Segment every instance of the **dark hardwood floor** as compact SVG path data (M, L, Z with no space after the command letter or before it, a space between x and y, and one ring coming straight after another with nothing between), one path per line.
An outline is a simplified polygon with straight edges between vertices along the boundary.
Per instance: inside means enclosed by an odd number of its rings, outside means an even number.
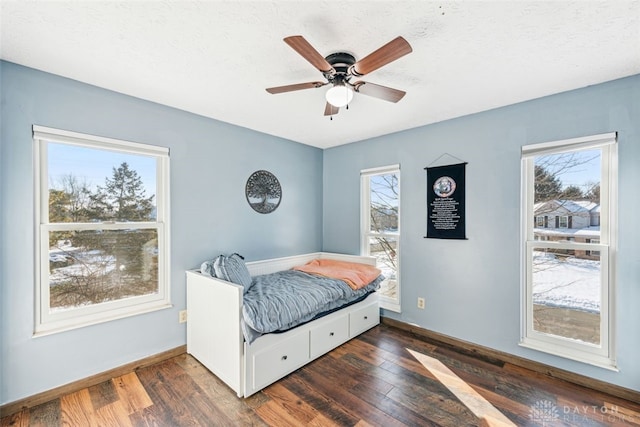
M218 426L429 426L640 426L640 405L495 360L471 356L447 346L425 340L405 331L386 325L380 325L311 363L248 399L241 399L190 355L185 354L17 413L2 419L2 426L185 426L189 425Z

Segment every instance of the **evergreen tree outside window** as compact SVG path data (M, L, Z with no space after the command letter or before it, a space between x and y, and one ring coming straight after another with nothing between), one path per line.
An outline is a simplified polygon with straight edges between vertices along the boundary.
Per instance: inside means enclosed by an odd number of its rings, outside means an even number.
M33 130L36 156L38 250L35 335L46 334L169 307L168 270L168 149L159 147L34 126Z

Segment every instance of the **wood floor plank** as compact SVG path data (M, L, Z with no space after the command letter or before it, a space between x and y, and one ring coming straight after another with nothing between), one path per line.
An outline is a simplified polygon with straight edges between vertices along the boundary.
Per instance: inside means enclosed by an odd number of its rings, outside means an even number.
M393 371L398 384L387 396L391 398L416 413L442 425L474 425L478 423L477 419L443 384L397 366ZM389 366L381 369L388 370Z
M152 405L153 403L150 398L135 372L131 372L131 373L121 376L112 380L116 393L121 401L123 402L128 414L130 415Z
M392 390L386 393L382 393L375 388L371 383L360 383L350 390L361 399L378 408L404 424L411 426L437 426L438 424L434 423L427 417L413 411L389 396Z
M156 405L159 400L169 407L170 411L178 425L185 425L196 424L207 421L222 424L233 424L228 414L211 401L191 377L177 364L172 360L162 363L151 369L147 368L141 369L136 373L149 393L149 395Z
M297 421L297 425L325 427L340 426L325 415L321 413L308 403L302 400L298 395L287 388L284 384L276 383L264 390L264 393L272 398L267 404L271 406L277 404ZM270 425L279 425L278 419L272 421L276 421ZM261 414L261 408L257 409L258 414ZM263 419L266 421L263 415Z
M29 425L36 427L44 427L61 425L61 414L60 399L55 399L48 402L35 406L29 410Z
M337 348L331 353L334 357L338 358L348 353L354 354L373 365L380 365L392 355L372 345L360 340L352 340Z
M297 372L299 376L311 384L313 388L326 397L333 399L334 401L348 412L352 413L355 417L367 420L369 422L377 425L392 426L403 426L405 424L397 420L369 403L364 401L349 391L349 387L342 382L337 382L321 374L312 373L307 369L304 368Z
M266 388L263 392L272 399L268 403L274 402L287 412L297 419L300 424L307 425L318 416L318 411L310 405L303 401L297 395L286 388L285 386L278 382Z
M390 362L385 362L381 367L370 365L368 369L371 374L393 384L394 388L386 396L420 416L422 416L435 423L442 424L455 425L454 419L472 425L478 421L464 405L463 406L452 393L438 381L433 378L425 368L410 370ZM351 366L360 366L360 369L367 369L366 362L348 356L344 359L350 359ZM424 410L430 408L429 412Z
M472 388L488 401L496 407L500 409L500 411L517 425L524 425L530 421L531 405L525 404L521 402L513 400L500 394L496 393L492 390L481 387L481 386L471 384Z
M304 425L296 418L284 408L274 401L270 401L255 409L257 413L265 423L272 426L293 427L297 427Z
M298 375L295 374L286 377L279 382L285 387L319 412L332 422L342 426L354 425L360 420L340 405L336 405L332 397L320 394L314 389L312 385L305 381Z
M213 402L232 419L242 425L251 425L258 426L264 424L259 416L258 417L253 409L268 401L263 394L258 394L249 399L239 399L231 389L191 356L186 354L173 359L198 385L207 396Z
M96 418L99 426L111 426L126 427L133 426L127 410L121 401L116 401L102 406L96 410Z
M173 418L168 409L163 405L152 405L129 415L130 420L132 425L138 427L157 427L172 426L176 425L173 420Z
M603 404L608 414L613 414L619 419L623 420L628 423L636 426L640 426L640 410L636 409L635 410L628 407L628 403L621 404L617 403L613 403L607 400L605 400Z
M95 416L95 411L92 405L90 395L88 389L84 389L64 396L60 399L61 409L61 425L78 426L96 426L99 425Z
M604 393L589 389L580 385L574 384L564 380L556 379L550 381L550 377L546 375L509 364L505 365L505 373L508 373L510 377L516 378L521 381L525 381L540 389L544 389L555 395L561 395L574 396L577 401L584 400L587 395L593 400L597 400L599 404L606 401L611 405L626 408L632 412L640 413L640 402L633 402L620 398L608 395ZM640 417L636 418L640 423Z
M30 424L30 419L29 410L25 409L9 416L3 417L0 421L0 427L28 427Z
M89 393L91 398L92 406L97 410L102 407L113 403L119 399L119 397L112 380L110 380L88 388Z

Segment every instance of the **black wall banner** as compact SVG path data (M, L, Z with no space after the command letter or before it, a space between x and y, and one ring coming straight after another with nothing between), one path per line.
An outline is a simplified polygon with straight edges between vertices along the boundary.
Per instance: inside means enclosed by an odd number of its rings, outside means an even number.
M427 234L424 238L455 239L466 239L465 220L465 175L466 163L425 168L427 175Z

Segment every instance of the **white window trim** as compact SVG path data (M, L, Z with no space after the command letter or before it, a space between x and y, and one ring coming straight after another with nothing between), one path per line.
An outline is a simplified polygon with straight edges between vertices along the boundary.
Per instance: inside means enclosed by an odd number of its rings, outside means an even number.
M521 275L522 279L521 334L521 346L612 370L617 371L615 351L615 266L617 243L617 134L614 132L592 136L530 145L522 147L522 216ZM601 340L600 345L590 344L538 332L533 329L533 310L531 285L532 273L532 252L534 247L539 248L570 249L600 251L601 257L601 279L602 287L600 320ZM581 150L590 148L602 148L601 173L601 206L600 243L579 243L568 241L543 241L534 239L533 230L535 226L535 219L533 214L534 196L532 189L534 185L534 156Z
M566 215L560 215L559 217L559 221L558 228L563 229L568 229L568 216ZM563 224L564 222L564 226Z
M169 149L150 145L102 137L33 125L35 188L36 260L35 278L35 316L34 337L38 337L171 307L170 297L169 240ZM153 156L157 159L156 198L157 220L153 222L125 223L101 223L99 228L107 230L129 229L133 228L156 229L160 251L158 259L158 293L112 301L85 307L51 313L49 309L49 289L48 282L49 260L49 247L42 242L48 242L48 232L69 229L95 229L97 224L67 223L49 224L48 219L48 175L47 142L61 143L139 155Z
M361 222L361 254L367 254L369 250L369 239L372 237L390 237L396 239L397 249L397 265L396 278L397 282L396 295L396 300L379 294L379 300L381 308L396 312L401 313L401 279L400 275L401 253L400 230L401 232L400 217L398 217L398 232L392 232L380 233L371 231L370 216L370 185L369 177L377 175L383 175L393 173L398 173L398 187L399 209L401 212L401 183L400 164L391 165L361 170Z

